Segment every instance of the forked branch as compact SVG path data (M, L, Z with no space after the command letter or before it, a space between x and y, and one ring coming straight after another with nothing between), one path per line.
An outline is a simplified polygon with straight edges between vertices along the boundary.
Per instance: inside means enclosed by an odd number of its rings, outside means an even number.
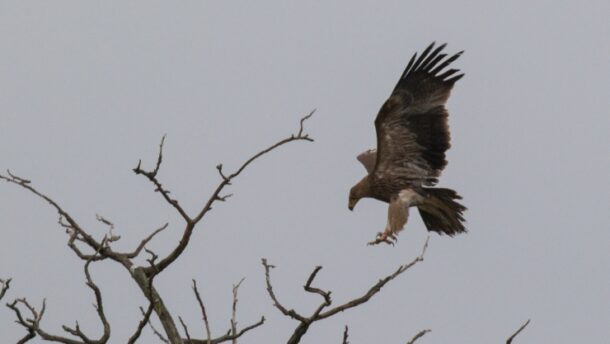
M99 260L107 258L111 258L118 261L121 260L113 251L106 247L105 248L80 226L70 214L66 211L55 201L33 187L31 181L17 176L7 170L7 175L0 174L0 179L12 184L17 185L31 192L51 205L58 213L60 217L60 225L66 229L70 236L69 245L81 259L87 260L91 259L92 255L85 255L76 247L75 242L80 241L86 244L95 252L99 252L98 257L94 260Z
M28 333L17 343L25 343L37 335L41 337L43 340L67 344L103 344L107 343L110 337L110 326L105 315L103 306L102 297L99 287L93 281L89 272L89 264L93 261L89 259L86 263L84 268L87 286L94 291L96 302L94 306L103 326L103 333L99 339L92 339L83 333L77 321L74 328L63 325L62 330L79 339L73 339L57 335L51 334L41 329L40 324L46 309L46 300L43 300L40 312L24 298L16 299L11 303L7 304L7 307L14 311L17 323L26 329ZM30 312L30 317L24 317L21 312L19 305L24 307Z
M273 305L283 314L299 322L287 344L298 344L311 325L315 322L324 319L362 304L368 301L375 295L389 282L415 265L423 260L428 245L429 237L423 247L421 254L409 263L401 266L393 273L382 279L374 285L363 295L345 303L325 311L324 310L332 305L331 292L316 288L311 286L321 267L319 266L314 269L307 280L304 289L308 292L319 294L324 299L310 316L305 316L292 309L288 309L278 301L273 288L270 277L270 271L274 266L269 264L266 259L262 259L262 264L265 270L266 284L268 293L273 302Z
M238 284L233 286L233 294L232 315L229 330L223 335L216 338L212 338L207 312L195 280L194 279L192 288L201 311L207 337L206 339L191 339L186 326L183 321L181 321L187 338L182 340L186 344L217 344L230 341L235 343L237 339L249 331L263 325L265 321L264 315L259 321L240 330L237 330L236 314L237 296L237 291L243 279Z
M304 133L304 122L312 116L315 110L300 119L299 130L297 134L293 134L260 151L249 158L238 168L233 173L225 174L222 163L216 167L222 179L204 204L199 212L192 218L186 213L177 200L170 198L168 190L164 188L157 178L157 173L162 160L163 139L160 145L159 157L157 160L157 165L153 171L148 172L141 169L141 162L134 170L135 173L147 177L156 187L156 191L160 192L165 200L175 208L181 215L184 219L186 223L182 236L177 246L164 258L157 264L158 271L154 272L150 268L146 268L145 273L149 276L153 273L158 273L162 271L179 257L189 244L192 233L195 227L207 213L211 210L214 203L220 201L226 201L232 194L222 195L225 187L231 185L232 181L240 175L250 164L264 155L276 149L281 146L294 141L313 141L308 134Z

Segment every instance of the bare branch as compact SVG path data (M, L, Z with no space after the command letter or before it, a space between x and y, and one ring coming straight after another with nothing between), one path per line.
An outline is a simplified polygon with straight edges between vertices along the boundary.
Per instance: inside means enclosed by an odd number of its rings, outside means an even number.
M164 230L168 227L168 223L165 223L164 225L157 229L152 233L141 241L137 248L132 252L130 253L125 253L124 256L128 258L133 258L137 257L148 243L149 242L159 233Z
M156 165L153 171L146 171L141 168L141 159L138 163L137 167L133 169L133 172L138 175L144 175L148 180L154 184L156 188L155 191L160 193L166 202L176 209L176 210L183 218L188 224L191 220L183 208L180 206L178 201L170 197L170 191L164 188L158 179L157 175L161 165L163 156L163 148L166 136L164 135L161 140L159 147L159 152Z
M234 340L239 338L243 335L251 330L256 328L264 324L266 319L263 315L259 321L251 325L244 328L236 333L235 335L231 334L231 329L225 335L209 340L205 340L193 339L189 341L185 341L185 344L217 344L225 342Z
M141 170L140 163L134 170L135 173L144 175L157 186L157 191L161 192L164 198L178 210L186 221L186 225L179 243L170 253L157 264L158 272L161 272L181 255L188 245L193 231L196 225L212 208L213 203L219 201L225 201L230 195L221 196L222 191L253 162L262 156L285 144L295 141L314 141L308 135L303 133L303 125L305 121L312 116L314 111L301 119L299 132L279 141L265 149L260 151L248 159L234 172L228 175L223 172L222 163L216 167L221 177L221 181L195 217L191 219L178 204L177 200L172 200L169 196L169 192L164 190L154 174ZM148 268L144 272L149 276L154 272Z
M11 303L7 303L6 306L15 312L16 318L17 318L16 322L27 330L28 333L21 339L16 343L21 344L28 342L31 338L32 340L36 335L36 327L34 322L36 321L36 316L32 319L24 319L17 305L18 303L22 303L27 304L27 299L16 299ZM32 309L34 307L27 306L28 309Z
M237 333L237 319L236 321L237 314L238 292L239 288L243 282L245 278L242 278L237 284L233 285L232 292L233 297L232 306L232 316L230 321L231 329L231 335L235 336ZM237 342L237 338L232 339L232 344L236 344Z
M142 331L146 324L150 322L150 317L154 309L155 302L154 298L153 287L153 282L155 275L152 275L148 280L148 286L145 292L146 296L149 301L149 305L145 313L142 307L139 307L143 315L142 319L139 323L137 328L133 335L128 339L128 344L134 344L140 336ZM151 258L147 260L153 269L156 269L155 262L158 257L155 253L150 250L146 249L144 250L151 255ZM142 241L141 246L151 239L157 233L167 227L167 222L165 225L153 233L148 237ZM135 253L136 257L140 249L140 246ZM151 328L156 331L151 323Z
M298 132L297 137L301 137L306 140L313 141L313 139L310 139L307 134L303 135L302 136L304 129L304 122L311 117L312 117L316 110L317 109L313 109L308 115L303 117L300 121L300 127Z
M96 214L96 220L109 227L109 231L107 235L105 236L106 240L106 244L120 240L120 236L113 233L114 229L114 224L100 215Z
M235 172L227 176L222 171L222 164L218 164L217 168L222 178L222 180L212 195L205 204L200 212L194 217L193 222L196 223L201 220L210 209L213 202L218 199L219 194L223 190L225 186L230 185L231 181L238 176L254 161L264 155L283 145L293 141L305 140L306 141L313 141L313 139L309 138L308 134L303 134L303 123L312 116L315 111L314 110L300 120L300 128L297 135L292 134L290 137L279 141L267 148L257 153L244 162Z
M273 289L270 279L270 269L276 267L267 263L267 259L263 258L262 263L265 269L266 282L267 288L268 293L273 302L274 306L283 314L301 322L306 322L307 320L305 317L299 314L295 311L293 309L289 310L286 308L278 301Z
M231 341L236 344L237 339L249 331L264 324L265 320L264 316L257 322L238 331L237 328L236 314L237 310L237 302L238 290L244 279L242 278L237 284L233 285L232 317L230 321L231 328L223 335L216 338L212 338L210 329L209 322L203 301L197 287L196 281L193 279L193 289L202 313L207 335L207 339L203 340L186 338L185 344L216 344Z
M99 340L95 340L89 339L80 329L78 322L76 322L75 328L71 328L65 325L61 327L68 333L81 339L83 342L59 336L49 334L40 328L40 322L44 314L46 307L46 300L43 300L41 311L39 313L25 298L17 299L12 303L6 305L15 312L17 319L17 323L28 329L28 335L21 340L22 344L34 337L35 334L39 335L42 339L67 344L106 344L110 336L110 326L104 313L102 298L100 290L93 281L89 272L89 265L92 261L92 258L85 263L84 272L87 280L86 285L94 291L96 302L95 308L103 325L103 333ZM17 304L21 304L27 308L32 316L32 318L23 318ZM100 249L104 247L106 239L100 243Z
M188 329L187 325L186 325L181 317L182 316L179 316L179 320L183 328L188 341L189 341L190 343L191 339Z
M348 331L348 327L346 324L345 329L343 335L343 339L342 344L349 344L348 337L349 337L348 333L349 329Z
M163 336L154 326L150 320L150 314L148 317L148 321L147 321L149 326L155 335L163 342L167 344L169 344L170 343L168 339ZM146 314L143 308L141 307L140 306L140 310L142 314L145 318L146 320Z
M28 333L16 343L19 344L23 344L34 338L35 338L36 334L35 331L28 329Z
M152 314L154 307L154 305L151 301L145 313L142 308L140 308L143 314L143 318L142 319L139 323L137 328L133 335L128 340L127 344L134 344L140 336L143 329L149 321L150 317Z
M82 241L96 252L98 252L101 257L93 258L93 260L100 260L108 257L118 262L122 261L120 255L114 252L108 247L103 247L75 221L73 217L66 211L55 201L46 195L41 193L31 185L31 181L17 176L7 170L8 176L0 174L0 179L19 186L31 192L51 205L58 213L60 217L59 224L67 230L70 235L69 243L68 243L72 250L82 259L87 260L92 259L90 255L83 254L75 245L75 240Z
M0 286L1 284L0 293L0 299L1 301L10 287L10 284L12 280L11 278L10 278L6 280L0 279Z
M192 280L193 285L192 288L193 290L200 307L202 314L202 318L204 322L208 343L209 344L212 337L208 318L207 315L205 307L199 292L197 286L196 280Z
M409 341L405 344L413 344L420 338L422 337L427 333L432 331L428 329L424 329L418 333Z
M531 319L528 319L520 328L507 339L506 344L511 344L513 339L521 332L523 331L530 322Z
M394 273L382 279L372 287L362 296L345 303L319 315L319 319L327 318L335 314L357 306L366 302L372 298L376 294L389 282L418 263L424 260L424 256L428 246L429 240L429 236L426 240L423 248L421 254L408 264L400 266Z
M324 291L318 288L311 287L311 284L315 278L317 274L322 268L322 266L317 266L310 275L304 287L304 289L308 292L315 293L320 295L324 298L326 307L332 303L332 302L330 297L331 293L330 291Z
M324 299L311 316L307 317L301 315L293 310L289 310L278 301L270 281L270 270L273 266L269 264L266 259L262 259L262 263L265 269L267 290L273 302L275 307L285 315L301 322L295 329L287 344L294 344L299 343L302 337L313 323L362 304L368 301L382 289L386 284L406 271L419 262L423 261L425 253L427 249L429 241L429 236L423 247L421 254L408 264L400 266L396 271L378 282L363 295L336 307L324 312L321 311L332 304L330 296L331 292L312 287L311 285L317 274L321 270L320 266L316 267L310 275L304 287L306 291L321 295Z

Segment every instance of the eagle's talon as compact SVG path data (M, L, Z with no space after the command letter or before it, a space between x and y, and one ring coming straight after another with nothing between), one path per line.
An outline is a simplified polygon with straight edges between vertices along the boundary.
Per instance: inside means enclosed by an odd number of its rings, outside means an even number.
M378 232L375 240L368 243L367 245L371 246L376 245L381 243L385 243L394 246L397 240L396 236L391 233L382 232ZM389 237L390 239L387 238Z

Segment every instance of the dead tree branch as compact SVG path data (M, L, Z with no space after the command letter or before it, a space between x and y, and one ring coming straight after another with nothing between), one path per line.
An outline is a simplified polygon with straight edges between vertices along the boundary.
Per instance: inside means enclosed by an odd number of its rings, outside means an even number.
M231 333L234 337L237 333L237 314L238 292L239 288L244 281L243 277L237 284L233 285L232 293L233 297L232 306L232 316L230 321L231 329ZM236 344L237 342L237 338L232 339L232 344Z
M432 331L428 329L424 329L418 333L409 341L405 344L414 344L415 342L426 334Z
M528 319L522 326L507 339L506 344L511 344L513 339L521 332L525 329L530 322L530 319Z
M232 341L239 338L243 335L249 331L258 327L264 324L266 319L263 315L259 321L238 331L235 335L232 334L230 328L226 333L226 334L216 338L207 340L193 339L189 341L187 340L183 342L186 344L217 344L225 342Z
M43 300L41 311L39 312L24 298L15 300L6 306L14 311L17 318L16 322L26 328L29 333L19 343L24 343L38 335L45 340L68 344L103 344L107 343L110 337L110 326L104 312L102 296L99 288L92 280L89 270L89 266L93 259L89 259L85 264L84 269L86 280L86 285L94 292L96 303L94 306L103 326L103 333L99 339L95 340L90 338L81 331L78 321L76 323L74 329L65 325L61 328L71 335L80 339L80 341L60 336L50 334L40 328L40 323L46 309L46 300ZM20 304L28 309L32 317L24 319L18 306ZM106 239L101 242L100 247L104 247Z
M40 192L31 185L31 181L25 179L17 176L7 170L8 176L0 174L0 179L28 190L51 205L60 214L60 225L65 228L70 235L69 245L73 250L81 259L86 260L91 259L91 256L85 255L75 247L75 241L80 241L86 244L95 252L99 252L99 257L93 260L99 260L109 258L117 261L121 261L117 254L107 247L104 247L82 228L69 213L62 208L59 204L49 197Z
M137 174L144 175L156 186L156 190L162 194L165 200L173 206L181 215L184 219L186 223L182 236L177 246L164 258L157 265L158 270L157 273L161 272L177 259L187 247L191 236L195 227L208 212L212 209L212 205L218 201L225 201L230 195L221 196L222 191L249 166L253 162L262 156L288 143L295 141L313 141L308 134L304 134L304 122L313 115L314 111L301 119L298 133L281 140L255 154L248 159L234 172L227 175L223 172L223 167L221 163L217 168L221 177L221 181L211 195L204 204L199 212L192 218L187 214L177 201L169 197L169 191L163 188L157 177L157 173L162 160L162 153L163 139L160 148L159 157L157 160L157 167L151 172L147 172L141 169L140 164L133 170ZM153 272L150 268L146 268L145 273L149 276Z
M179 320L182 326L188 341L190 342L191 340L190 333L189 333L187 325L186 325L181 316L178 316Z
M12 280L11 278L5 279L7 280L0 279L0 299L1 301L10 287L10 284Z
M270 278L270 269L275 266L268 264L267 259L261 259L265 270L266 284L268 293L273 302L274 306L283 314L300 322L287 343L290 344L298 344L311 325L315 322L324 319L362 304L368 301L375 295L389 282L418 263L423 261L428 244L429 237L423 247L421 254L408 264L400 266L395 272L382 279L373 286L363 295L345 303L325 311L323 310L332 305L331 292L310 286L322 267L318 266L311 273L304 287L305 291L321 295L323 300L313 313L309 316L304 316L292 309L289 310L279 302L273 290Z
M157 177L162 162L163 156L163 148L166 136L164 135L161 140L159 147L159 152L155 168L151 171L146 171L141 168L141 160L139 161L137 166L132 170L135 174L144 176L151 182L155 185L155 192L159 192L162 196L165 201L173 207L183 218L187 223L191 221L185 210L182 207L177 200L170 198L170 191L164 188L160 182Z
M230 323L231 327L226 333L226 334L216 338L212 338L209 322L205 306L195 280L191 281L193 282L192 288L201 311L207 337L205 340L194 339L188 338L184 340L185 344L216 344L228 341L232 341L235 343L237 339L247 332L262 325L265 321L264 316L257 322L238 331L237 328L236 316L237 294L238 289L243 280L243 278L238 284L233 286L233 293L232 316Z
M348 337L349 337L348 330L349 332L348 327L347 325L346 325L344 330L342 344L349 344Z
M140 310L144 317L143 321L146 320L146 321L153 332L163 343L169 344L171 342L161 334L154 326L150 321L150 315L149 313L147 317L142 307L140 307Z
M212 337L209 322L204 304L198 290L196 280L193 279L192 282L193 283L192 288L198 302L200 309L202 313L202 319L204 323L207 336L207 341L209 342Z
M196 225L211 209L214 202L227 200L230 194L221 195L222 191L254 161L262 156L283 145L293 141L313 141L304 131L304 122L313 115L313 111L305 117L301 118L298 133L279 141L249 158L233 173L225 175L220 165L218 169L222 179L212 194L207 200L197 215L191 218L176 199L170 198L170 191L163 186L158 177L163 158L164 136L159 145L159 152L154 169L150 171L144 170L141 166L141 160L133 171L138 175L142 175L155 185L155 191L160 193L165 201L173 207L179 213L186 223L181 239L175 248L157 264L152 264L146 267L135 265L132 259L138 256L143 250L149 252L145 246L159 233L167 228L167 223L142 240L132 252L118 252L113 250L110 243L119 240L121 236L113 234L114 224L101 216L97 217L98 221L109 227L109 232L101 242L96 240L65 210L55 201L33 187L31 181L7 171L7 175L0 174L0 179L28 190L51 205L59 214L59 225L66 230L68 237L68 247L81 259L88 262L103 260L109 258L126 268L150 303L147 311L141 310L144 317L138 325L136 331L130 340L136 341L146 323L150 324L151 308L157 315L167 335L166 341L175 344L182 344L183 342L174 320L156 289L152 285L151 280L176 260L187 247L192 233ZM236 332L234 325L226 335L211 340L212 343L235 339L264 322L264 317L259 322ZM75 329L66 327L66 331L78 337L84 341L88 340L76 325ZM41 330L30 324L27 328L44 338ZM78 246L82 243L94 253L87 253ZM97 293L95 284L91 281L87 284ZM97 308L101 313L103 309L100 302ZM13 307L18 307L16 302Z
M148 236L142 240L138 246L133 252L123 254L128 258L134 258L138 256L145 247L156 235L164 230L168 227L169 223L165 223L164 225L157 229Z

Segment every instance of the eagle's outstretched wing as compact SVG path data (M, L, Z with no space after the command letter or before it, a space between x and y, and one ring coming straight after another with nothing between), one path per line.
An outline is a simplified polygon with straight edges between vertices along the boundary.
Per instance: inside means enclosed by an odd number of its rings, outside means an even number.
M450 135L447 121L448 113L444 106L455 82L465 74L458 74L456 69L443 70L462 54L462 51L448 58L442 51L445 44L434 49L434 42L423 51L419 59L416 54L412 57L389 99L384 103L375 120L377 139L377 159L373 173L379 176L392 176L420 182L424 184L434 184L446 164L445 152L450 146Z

